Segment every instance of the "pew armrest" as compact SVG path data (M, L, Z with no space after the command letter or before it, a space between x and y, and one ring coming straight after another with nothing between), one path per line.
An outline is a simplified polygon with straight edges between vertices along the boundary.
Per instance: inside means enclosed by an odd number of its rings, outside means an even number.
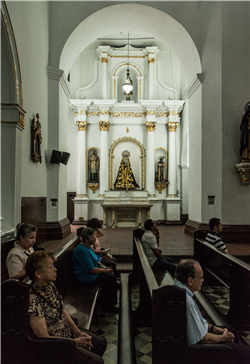
M48 362L48 352L49 354L49 362L57 362L63 364L70 363L75 355L76 346L74 340L69 338L29 338L31 354L32 359L34 359L30 361L33 363L43 363Z

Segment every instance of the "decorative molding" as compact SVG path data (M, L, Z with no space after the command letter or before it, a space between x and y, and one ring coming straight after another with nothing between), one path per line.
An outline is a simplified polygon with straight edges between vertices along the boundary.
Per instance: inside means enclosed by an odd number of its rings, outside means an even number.
M78 113L76 111L75 113L75 117L78 117Z
M95 61L94 74L93 80L92 81L89 85L82 87L76 91L76 99L81 99L80 94L80 93L89 89L94 86L95 82L96 83L98 79L98 71L99 67L98 66L100 62L101 61Z
M63 74L59 81L62 88L67 98L70 98L71 94L71 92L68 81L67 80L64 71Z
M109 121L99 121L99 125L100 131L109 131L110 123Z
M114 99L116 99L116 79L114 79Z
M154 133L156 126L157 122L146 122L146 128L147 132L151 132L152 130Z
M155 58L148 58L148 62L149 64L152 63L154 64L155 60Z
M83 115L87 112L83 109L80 110L80 115Z
M139 148L141 153L140 157L141 163L141 190L145 190L145 164L146 156L145 149L142 143L135 138L131 137L127 137L123 137L118 139L114 141L109 150L109 189L111 190L113 189L114 179L113 173L114 173L113 169L114 151L117 146L121 143L125 142L129 142L134 144Z
M250 184L250 160L245 162L235 165L236 173L240 175L242 184L246 186L249 186Z
M96 193L95 192L99 187L99 183L87 183L87 185L92 191L92 193Z
M61 78L64 72L63 70L53 67L49 66L47 66L47 74L49 79L54 79L52 80L60 81Z
M139 113L133 112L114 112L112 113L111 111L110 116L113 117L142 117L146 116L146 114L142 112L137 112Z
M199 87L202 83L203 79L203 74L201 73L197 73L197 74L193 80L187 88L184 93L184 97L189 100L194 93Z
M146 115L156 115L156 111L154 110L147 110L146 113Z
M100 110L99 115L110 115L109 111L107 110Z
M22 107L23 105L23 93L22 80L21 71L18 52L17 46L15 38L14 32L9 14L6 3L7 2L3 1L1 3L1 12L7 35L7 39L9 43L12 60L14 69L15 81L15 85L16 95L15 100L17 104L21 104Z
M168 122L167 125L168 132L176 132L177 128L179 124L179 122Z
M108 58L106 57L102 57L101 60L102 63L108 63Z
M19 115L19 119L18 124L19 126L20 124L21 128L25 129L25 115L22 111L18 110Z
M126 55L109 55L110 58L128 58L128 56ZM129 56L129 58L145 58L145 56Z
M87 116L89 117L96 116L100 116L100 113L98 112L93 111L95 112L87 112Z
M122 67L127 66L134 67L138 72L141 77L142 75L142 74L139 68L133 64L129 63L124 63L120 65L115 69L115 70L113 74L113 76L115 76L117 71Z
M86 131L87 127L87 122L85 121L76 121L76 125L78 126L78 131Z
M142 83L140 78L139 83L139 99L141 99L142 95Z
M160 195L164 189L165 189L169 182L155 182L155 188L159 191Z
M126 130L127 133L129 133L129 127L127 127Z

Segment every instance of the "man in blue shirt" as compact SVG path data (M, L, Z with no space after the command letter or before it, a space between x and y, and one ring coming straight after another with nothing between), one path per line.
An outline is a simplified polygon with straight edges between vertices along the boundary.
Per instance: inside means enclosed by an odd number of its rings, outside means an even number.
M196 303L193 299L193 293L200 290L204 281L203 275L203 271L198 261L187 259L182 259L177 266L175 276L176 278L174 282L175 286L182 288L186 290L186 302L187 324L187 339L189 344L195 344L199 343L206 344L219 344L221 343L230 345L233 350L235 358L238 364L250 364L250 347L238 345L235 335L226 328L217 327L208 323L202 316Z

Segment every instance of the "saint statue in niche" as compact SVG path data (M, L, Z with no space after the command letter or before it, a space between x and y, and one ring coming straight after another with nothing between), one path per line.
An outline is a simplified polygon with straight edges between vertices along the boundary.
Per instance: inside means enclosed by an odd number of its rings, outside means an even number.
M165 170L166 164L163 159L166 157L163 156L158 157L159 161L157 164L158 169L158 173L157 178L158 176L158 182L165 182L166 180L165 174Z
M99 157L98 157L95 149L92 149L92 153L89 158L88 165L89 163L89 182L98 183L99 181L98 175L99 169Z
M240 143L240 156L242 161L245 160L250 160L250 102L248 102L245 106L245 113L242 118L240 128L241 132Z
M131 167L129 157L130 157L130 153L127 149L122 152L122 157L117 177L115 182L114 187L122 188L126 188L126 189L130 188L139 187L135 180Z

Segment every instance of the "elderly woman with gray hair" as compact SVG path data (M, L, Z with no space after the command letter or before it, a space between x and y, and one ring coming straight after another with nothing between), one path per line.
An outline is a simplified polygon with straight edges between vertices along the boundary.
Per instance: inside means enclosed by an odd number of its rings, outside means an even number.
M98 257L94 252L91 247L95 242L96 237L95 234L95 230L91 228L85 228L81 234L80 240L81 242L74 251L72 256L73 264L73 273L76 280L83 283L90 283L97 282L102 283L102 288L99 301L101 305L103 310L113 312L119 312L118 308L114 307L117 303L117 285L115 276L114 276L112 268L108 267L98 267Z
M65 310L62 297L56 288L53 282L56 280L57 270L54 264L55 258L52 252L44 250L35 252L28 257L25 267L26 273L32 281L30 293L30 302L28 310L28 314L30 318L30 326L35 336L39 338L70 338L75 341L76 349L75 355L72 359L72 364L104 364L103 359L100 357L104 354L106 347L106 339L97 335L90 331L78 328L75 324L70 316Z

